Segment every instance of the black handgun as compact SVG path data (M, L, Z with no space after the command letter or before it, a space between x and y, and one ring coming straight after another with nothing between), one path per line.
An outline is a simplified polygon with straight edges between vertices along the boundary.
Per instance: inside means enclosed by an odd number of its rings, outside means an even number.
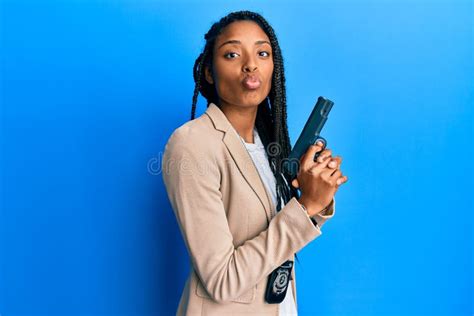
M316 159L319 155L326 147L327 143L325 139L319 135L327 119L329 113L334 103L330 100L321 96L320 96L304 127L287 160L284 164L284 167L288 174L293 180L296 176L299 168L300 159L305 152L306 152L310 145L314 144L320 139L323 143L323 149L315 155L314 159Z

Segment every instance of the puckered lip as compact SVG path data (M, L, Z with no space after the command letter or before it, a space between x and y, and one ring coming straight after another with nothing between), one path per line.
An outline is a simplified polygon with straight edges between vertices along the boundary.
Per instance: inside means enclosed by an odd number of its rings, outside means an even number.
M254 74L251 74L253 75L248 75L244 76L244 77L241 82L243 83L241 84L245 84L246 81L258 81L261 85L262 81L261 79L258 75Z

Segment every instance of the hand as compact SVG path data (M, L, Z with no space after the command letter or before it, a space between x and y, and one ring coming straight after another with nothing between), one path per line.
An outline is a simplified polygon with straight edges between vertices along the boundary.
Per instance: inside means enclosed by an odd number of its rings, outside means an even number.
M343 176L340 167L343 158L339 156L332 158L330 149L326 149L321 153L316 161L313 160L316 153L322 150L323 144L320 142L309 147L307 151L300 160L300 167L296 178L292 181L292 185L296 188L300 188L302 193L299 202L305 205L309 215L312 216L322 211L331 201L335 193L341 184L347 182L348 176Z

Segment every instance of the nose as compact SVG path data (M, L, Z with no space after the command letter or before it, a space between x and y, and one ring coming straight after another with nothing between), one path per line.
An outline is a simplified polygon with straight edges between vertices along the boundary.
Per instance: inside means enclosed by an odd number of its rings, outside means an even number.
M243 72L252 72L256 70L257 68L257 64L253 58L249 57L250 58L247 58L243 65Z
M244 70L242 71L247 72L252 72L256 70L257 68L257 66L255 66L245 65L244 68Z

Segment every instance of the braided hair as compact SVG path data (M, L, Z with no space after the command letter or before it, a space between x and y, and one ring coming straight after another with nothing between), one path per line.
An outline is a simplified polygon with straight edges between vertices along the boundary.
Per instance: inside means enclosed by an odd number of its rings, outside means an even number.
M203 51L195 61L193 72L195 87L192 102L191 120L195 119L196 106L199 92L207 101L207 108L211 102L219 106L219 98L214 84L208 83L205 79L205 66L212 72L213 50L217 38L224 28L233 22L246 20L256 22L267 35L271 43L274 66L271 89L268 96L259 104L256 118L255 125L265 147L271 168L275 176L277 197L277 212L282 208L280 196L286 204L293 196L297 197L297 190L288 184L291 180L283 166L291 150L291 146L287 126L286 93L283 60L279 44L273 28L260 14L249 11L239 11L230 13L213 24L205 36L206 43Z

